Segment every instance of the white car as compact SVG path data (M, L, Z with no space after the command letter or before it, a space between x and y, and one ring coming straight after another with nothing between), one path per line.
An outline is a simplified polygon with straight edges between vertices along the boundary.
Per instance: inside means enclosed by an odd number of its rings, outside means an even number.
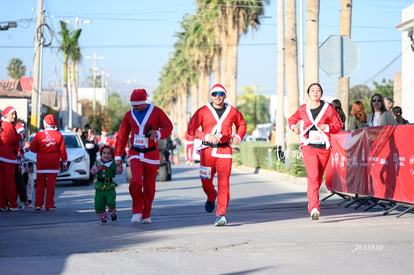
M77 133L73 132L61 132L65 143L68 159L67 170L60 172L57 177L57 181L70 181L74 183L89 184L90 182L90 160L89 155L80 137ZM33 162L36 169L36 153L29 151L24 153L24 160ZM29 138L29 142L33 141L32 140L34 135Z

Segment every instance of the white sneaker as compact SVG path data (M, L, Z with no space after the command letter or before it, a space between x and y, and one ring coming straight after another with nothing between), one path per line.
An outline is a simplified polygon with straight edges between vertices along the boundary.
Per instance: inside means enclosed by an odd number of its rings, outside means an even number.
M320 213L318 209L316 208L315 208L311 210L310 216L311 220L318 220L320 215Z
M139 223L141 222L142 214L133 214L131 219L131 223Z
M152 222L151 218L146 218L142 220L142 223L145 224L151 224Z

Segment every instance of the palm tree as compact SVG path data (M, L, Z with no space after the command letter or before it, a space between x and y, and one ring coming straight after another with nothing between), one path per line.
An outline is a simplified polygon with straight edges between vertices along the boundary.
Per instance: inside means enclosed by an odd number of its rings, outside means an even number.
M344 36L351 37L351 28L352 6L352 0L342 0L341 2L340 25L340 35ZM348 77L344 77L340 79L341 95L341 100L342 106L344 110L348 110L349 102L349 94L350 78ZM347 125L347 121L346 119L345 125Z
M307 9L306 14L307 18L306 23L306 56L305 67L306 65L305 74L305 88L307 88L310 84L315 82L319 82L319 20L320 0L307 0L306 5Z
M72 74L71 83L71 99L72 105L71 112L69 112L71 120L70 127L77 126L79 126L78 115L77 105L78 101L77 80L77 65L81 59L81 53L79 45L79 39L82 29L77 29L72 33L71 38L71 43L72 45L70 49L69 55L71 62L71 76Z
M80 61L81 55L78 41L81 33L81 29L78 29L72 32L71 33L67 27L67 23L60 21L61 29L59 33L62 37L62 41L59 49L63 52L63 83L62 106L62 121L64 127L72 127L72 110L77 109L77 90L76 83L74 84L72 83L76 82L76 63ZM68 89L69 69L69 60L73 61L72 62L72 76L71 80L72 84L72 94L70 94Z
M64 21L60 21L61 30L59 33L61 36L62 40L61 44L59 48L63 54L63 80L62 78L63 84L62 99L61 108L61 115L63 127L68 126L69 99L68 96L68 78L69 64L70 40L70 33L67 27L67 25Z
M287 76L286 86L288 102L288 116L292 115L298 108L299 103L298 88L298 72L297 49L297 41L296 18L296 0L286 0L286 23L285 27L286 31L285 43L286 69L286 78ZM290 145L295 144L300 142L298 136L291 131L288 131L289 134L287 142L290 150Z
M26 71L26 67L23 64L22 60L18 58L12 58L9 62L8 66L7 67L8 76L15 80L19 80L22 76L24 76Z
M284 5L285 0L278 0L277 3L277 61L277 102L276 125L276 145L281 146L282 151L286 149L285 138L285 130L284 109L285 87L285 52L284 41L285 37L284 24L284 11L285 13Z
M213 14L216 14L216 20L217 24L216 31L216 37L220 43L221 63L221 81L228 91L228 100L232 105L236 106L237 78L238 46L241 33L247 33L248 27L255 28L260 24L259 17L264 14L264 3L268 1L260 0L212 0L204 1L198 0L199 5L204 2L207 10L212 10Z

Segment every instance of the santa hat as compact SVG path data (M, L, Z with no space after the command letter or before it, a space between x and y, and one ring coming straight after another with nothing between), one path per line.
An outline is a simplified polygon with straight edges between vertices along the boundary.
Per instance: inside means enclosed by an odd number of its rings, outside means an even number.
M110 145L104 145L100 147L100 155L102 155L102 152L104 148L109 148L112 154L113 157L114 155L114 147Z
M17 111L16 110L14 107L10 106L9 106L5 108L2 113L2 117L5 117L10 114Z
M54 116L50 114L49 114L45 116L43 121L46 126L52 126L56 127L56 124Z
M17 122L15 126L15 128L17 132L18 134L19 132L19 134L25 130L24 124L20 122Z
M210 90L210 95L214 92L224 92L226 96L227 94L227 92L225 88L220 84L215 84Z
M101 132L103 134L107 134L107 132L104 128Z
M132 93L130 99L131 106L132 105L139 105L147 103L146 101L147 99L147 93L145 89L134 89Z

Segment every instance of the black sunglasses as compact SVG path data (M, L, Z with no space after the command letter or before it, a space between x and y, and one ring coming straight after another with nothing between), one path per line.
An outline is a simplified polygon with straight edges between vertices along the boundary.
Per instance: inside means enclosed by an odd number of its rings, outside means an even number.
M382 102L382 100L380 99L373 99L372 102Z

